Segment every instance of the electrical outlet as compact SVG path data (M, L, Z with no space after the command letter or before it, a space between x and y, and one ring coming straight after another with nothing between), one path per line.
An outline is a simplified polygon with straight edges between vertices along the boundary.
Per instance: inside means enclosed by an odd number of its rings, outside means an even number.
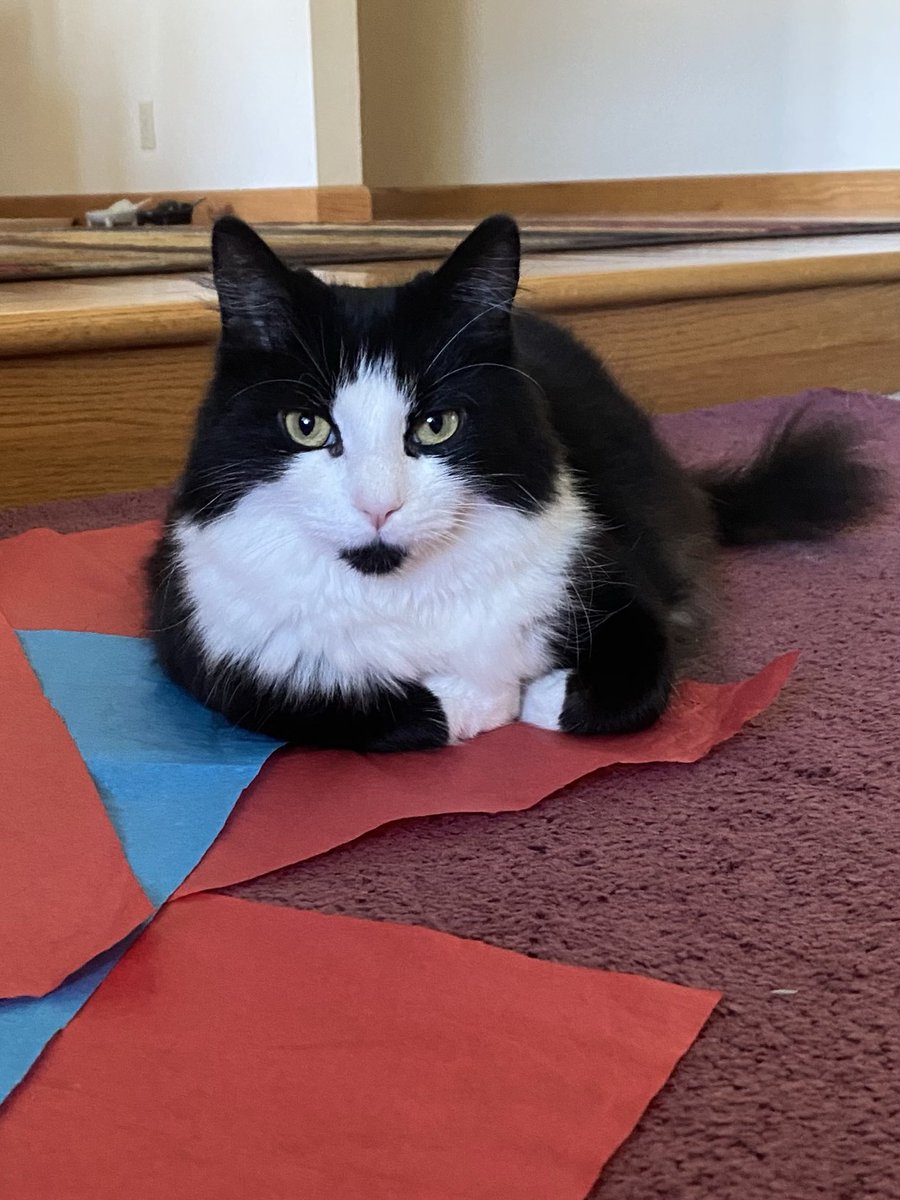
M155 125L154 104L151 100L138 103L138 108L140 139L140 146L142 150L156 150L156 136Z

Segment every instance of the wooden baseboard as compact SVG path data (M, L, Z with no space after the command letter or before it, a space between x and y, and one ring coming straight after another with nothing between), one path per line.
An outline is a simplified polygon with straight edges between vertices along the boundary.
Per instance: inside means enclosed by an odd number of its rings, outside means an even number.
M159 191L152 193L129 193L128 198L137 201L147 198L157 200L168 198L191 201L204 197L194 216L195 223L208 223L216 214L229 210L249 221L257 223L274 222L366 222L372 217L371 193L364 185L348 186L221 190ZM0 218L61 218L82 224L86 210L105 207L122 198L121 194L69 194L34 196L0 196Z
M371 221L373 217L371 190L363 185L319 187L316 191L317 206L316 211L316 220L320 222L351 223Z
M598 180L371 189L363 185L256 189L176 191L150 193L150 199L170 198L192 200L205 196L195 215L196 223L208 223L215 214L230 209L251 222L360 222L395 219L476 219L495 211L509 211L521 216L599 215L840 216L900 216L900 170L674 177L651 179ZM122 196L118 193L0 196L0 218L62 219L80 223L87 208L104 208ZM129 199L145 199L145 194L131 193Z
M524 216L579 215L639 215L684 214L732 216L800 215L807 216L900 216L900 169L809 173L703 176L424 187L371 188L373 219L450 218L477 218L500 210Z
M66 218L45 217L19 218L0 217L0 233L14 233L62 229L67 231L71 226L71 222Z

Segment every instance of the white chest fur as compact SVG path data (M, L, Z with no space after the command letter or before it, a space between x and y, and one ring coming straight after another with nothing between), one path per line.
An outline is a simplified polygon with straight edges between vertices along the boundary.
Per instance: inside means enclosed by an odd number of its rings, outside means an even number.
M478 500L469 512L464 530L445 546L408 561L399 571L379 578L358 573L302 530L288 512L270 504L264 485L245 496L228 514L205 526L182 520L175 531L182 571L206 653L211 660L242 660L263 680L282 682L298 692L356 693L378 683L421 682L431 687L443 702L454 736L463 737L517 717L523 684L547 672L550 621L565 603L570 565L585 537L588 520L584 507L567 484L547 510L533 516Z

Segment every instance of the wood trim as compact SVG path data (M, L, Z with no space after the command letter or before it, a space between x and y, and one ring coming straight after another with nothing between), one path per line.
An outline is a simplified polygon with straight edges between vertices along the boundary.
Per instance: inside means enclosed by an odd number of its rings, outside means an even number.
M900 281L900 249L881 253L856 253L712 264L680 265L644 270L626 267L593 275L558 274L534 279L524 276L518 298L519 302L531 307L556 311L587 307L605 307L722 296L782 292L838 286Z
M25 311L14 316L0 318L0 363L9 358L76 352L116 350L121 348L158 347L191 344L212 344L219 335L219 317L215 294L210 292L205 296L199 284L193 297L186 290L183 296L160 299L158 303L126 304L110 299L108 306L49 307L42 311Z
M215 214L229 209L250 222L295 222L300 223L369 221L372 215L371 194L367 187L351 186L218 190L198 189L190 192L179 190L127 194L133 200L170 198L193 201L205 196L195 215L195 223L208 224ZM89 209L106 207L122 197L119 193L69 194L34 196L0 196L0 218L67 218L76 223L83 223L83 213Z
M423 187L372 187L372 213L375 220L422 218L478 218L496 211L509 211L521 216L577 214L584 215L636 215L684 214L732 216L896 216L900 215L900 170L702 176Z
M719 244L702 247L662 247L606 253L542 255L527 260L518 299L523 306L558 314L693 300L794 292L900 282L900 235L880 234L845 238L800 239L780 243L780 256L774 256L770 243ZM215 293L190 276L165 275L9 283L0 288L0 359L74 351L210 343L217 337L219 324ZM434 263L416 261L333 266L316 269L331 281L361 285L393 284Z
M653 412L669 412L748 399L762 395L783 395L818 387L893 393L900 387L900 280L889 282L673 301L668 303L560 311L561 321L600 355L632 397Z
M576 333L603 356L633 396L653 411L667 411L819 386L892 391L900 387L900 281L885 283L593 309L574 309L558 314ZM0 423L4 452L0 484L0 506L169 484L181 467L190 426L211 366L212 346L208 343L12 357L0 364ZM65 437L47 438L47 428L65 430Z
M371 221L373 218L371 190L362 185L350 186L324 186L317 189L317 211L316 220L323 223L354 223Z
M146 488L171 483L182 466L196 409L212 366L212 345L188 345L52 355L6 360L0 373L0 428L3 440L3 471L0 475L0 506L13 506L40 501ZM66 432L64 436L47 439L48 428Z
M717 243L694 247L675 246L538 255L524 260L518 303L540 310L564 311L569 309L598 308L696 298L788 291L883 282L900 282L900 235L873 235L780 240L776 245L770 242ZM365 286L398 283L435 264L432 259L336 266L318 269L331 280Z
M47 217L29 217L12 218L0 217L0 233L42 231L53 229L67 230L71 228L71 220L67 218Z

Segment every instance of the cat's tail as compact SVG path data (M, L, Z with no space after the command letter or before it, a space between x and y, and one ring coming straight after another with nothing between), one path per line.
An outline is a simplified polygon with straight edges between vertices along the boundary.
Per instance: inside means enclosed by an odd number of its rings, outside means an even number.
M720 542L724 545L747 545L789 540L821 540L860 522L879 511L887 498L884 473L866 460L861 452L862 436L855 423L836 419L810 424L802 411L772 432L756 455L747 464L707 469L695 476L712 501Z

